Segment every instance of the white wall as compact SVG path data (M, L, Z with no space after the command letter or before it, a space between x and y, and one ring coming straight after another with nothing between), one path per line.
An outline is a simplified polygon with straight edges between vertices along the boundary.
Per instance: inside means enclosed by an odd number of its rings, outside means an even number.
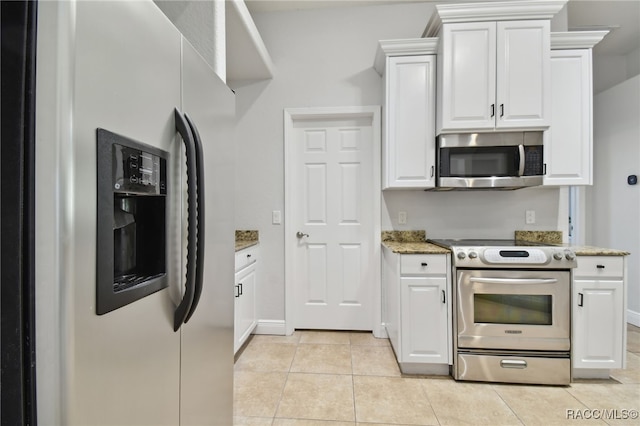
M594 94L597 94L629 79L640 74L640 49L637 49L625 55L607 55L609 56L597 55L597 48L593 57L593 70Z
M640 75L637 75L599 94L594 97L594 186L587 190L588 226L587 243L598 246L617 248L632 253L628 258L628 320L640 327L640 184L632 186L627 184L627 176L632 174L640 175Z
M559 190L554 188L529 188L513 191L434 192L414 191L385 191L383 195L382 216L382 230L393 230L425 229L428 238L472 238L507 239L514 238L514 230L558 230ZM525 210L535 210L536 225L525 225ZM407 211L407 225L399 225L397 221L399 211Z
M260 233L262 261L260 282L258 286L258 317L262 320L284 320L284 225L271 225L271 211L284 209L283 109L297 107L381 105L383 80L372 68L378 41L382 39L415 38L421 35L434 9L432 4L415 3L255 14L254 19L275 64L276 71L273 80L245 85L236 90L238 116L236 193L237 229L258 229ZM515 229L557 229L559 189L526 189L517 191L466 193L426 193L422 191L385 192L382 201L382 229L396 228L397 210L407 211L409 219L406 229L425 229L431 237L477 237L512 238ZM525 227L524 220L526 208L536 210L537 225Z

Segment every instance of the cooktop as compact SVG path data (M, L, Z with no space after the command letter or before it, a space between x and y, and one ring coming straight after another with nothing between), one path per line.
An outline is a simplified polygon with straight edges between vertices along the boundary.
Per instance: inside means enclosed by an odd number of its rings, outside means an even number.
M551 246L555 246L552 244L533 242L521 240L505 239L429 239L428 241L438 245L444 246L448 248L455 247L530 247Z

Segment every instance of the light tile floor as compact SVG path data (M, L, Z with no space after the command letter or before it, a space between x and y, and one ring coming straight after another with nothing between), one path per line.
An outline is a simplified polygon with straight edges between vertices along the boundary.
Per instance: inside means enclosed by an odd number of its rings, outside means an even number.
M235 366L234 425L304 426L395 425L547 425L584 423L606 425L640 425L640 418L624 418L640 410L640 328L628 325L627 369L611 371L611 379L580 381L565 387L456 382L450 377L401 375L388 339L375 339L371 333L299 331L290 336L254 335L237 360ZM601 414L612 418L598 418Z

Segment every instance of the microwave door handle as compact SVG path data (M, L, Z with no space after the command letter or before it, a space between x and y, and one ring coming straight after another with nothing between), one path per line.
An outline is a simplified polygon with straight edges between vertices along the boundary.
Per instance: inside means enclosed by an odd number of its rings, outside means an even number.
M499 278L477 277L472 277L468 280L473 283L481 283L512 284L553 284L558 282L558 280L554 278L544 279L533 279L511 278Z
M519 153L519 163L518 176L522 176L524 175L525 163L525 153L524 146L525 145L522 144L518 145Z

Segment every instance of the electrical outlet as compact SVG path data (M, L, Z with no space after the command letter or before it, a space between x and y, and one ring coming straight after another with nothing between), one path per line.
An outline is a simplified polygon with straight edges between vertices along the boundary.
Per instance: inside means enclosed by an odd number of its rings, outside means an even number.
M398 224L399 224L403 225L407 223L407 212L403 211L400 211L398 214Z
M535 224L536 219L535 218L535 211L533 210L527 210L525 216L525 220L526 224Z

